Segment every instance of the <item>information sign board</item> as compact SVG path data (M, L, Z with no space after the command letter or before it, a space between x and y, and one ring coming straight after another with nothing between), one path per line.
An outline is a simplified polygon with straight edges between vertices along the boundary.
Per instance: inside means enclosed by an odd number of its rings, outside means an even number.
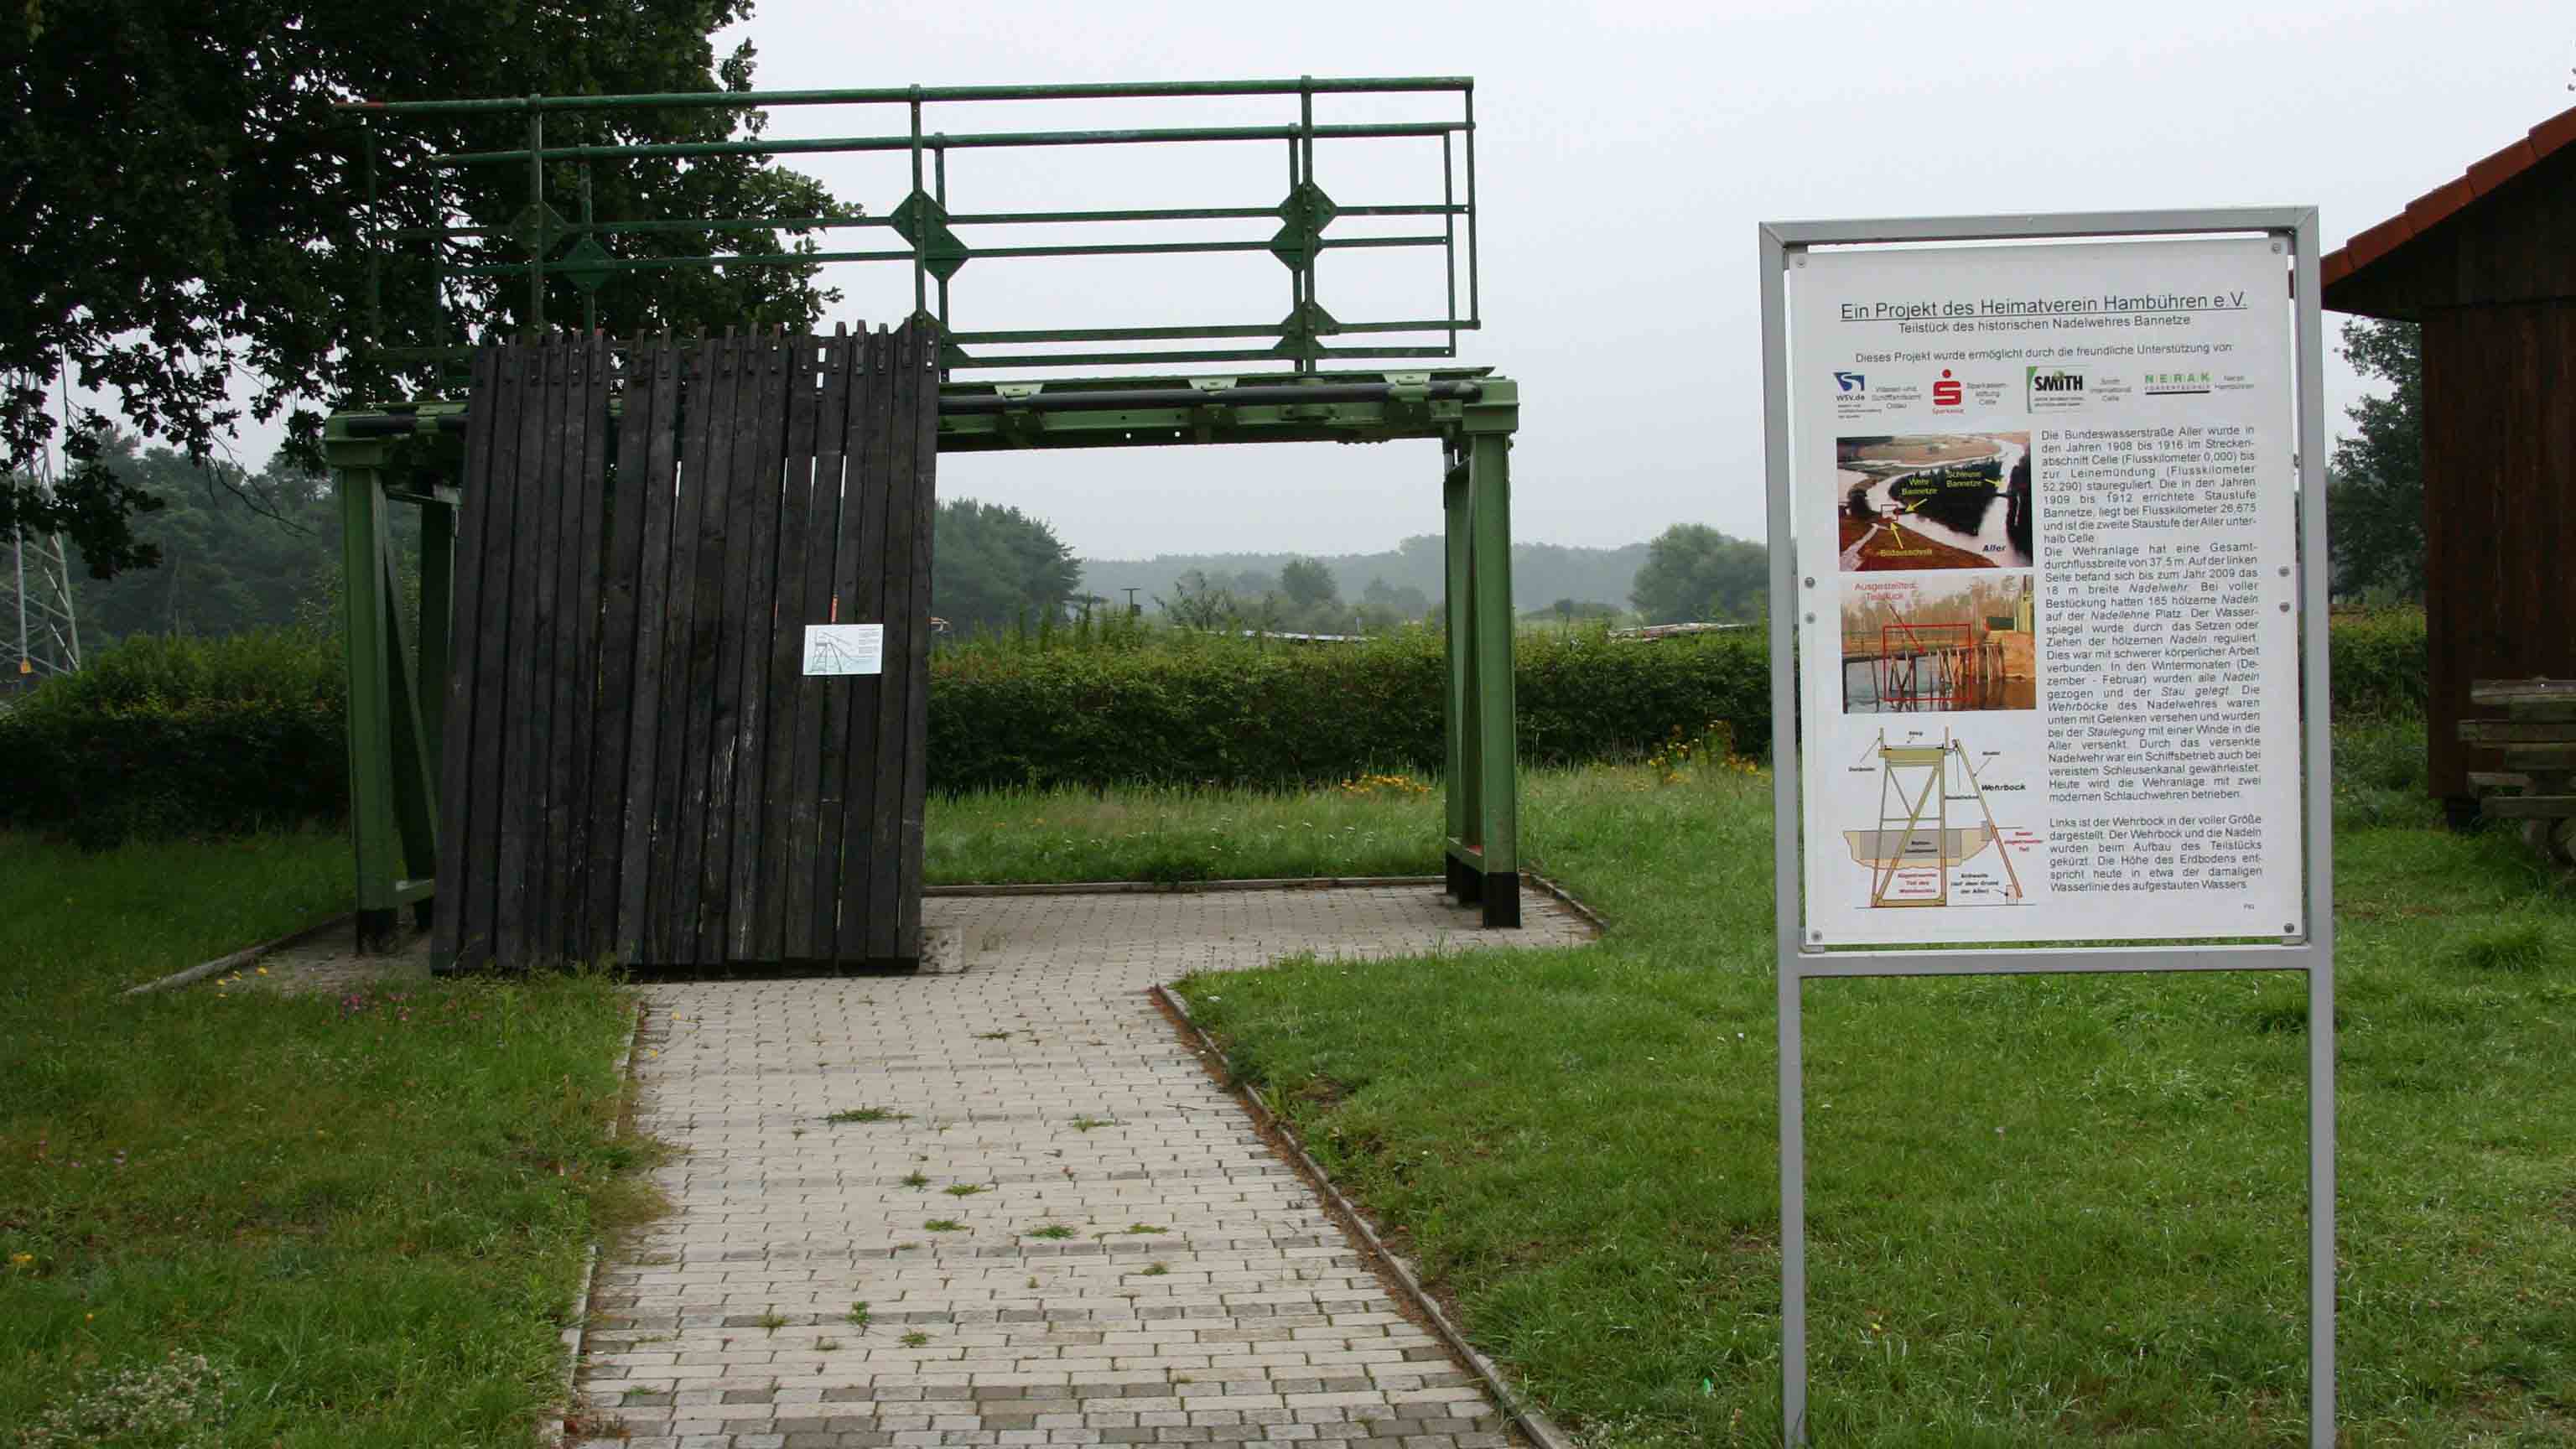
M1803 1444L1806 1411L1802 983L1817 976L2296 968L2309 973L2312 1442L2333 1442L2333 1063L2324 506L2315 210L2280 209L1768 224L1761 228L1778 886L1785 1422Z

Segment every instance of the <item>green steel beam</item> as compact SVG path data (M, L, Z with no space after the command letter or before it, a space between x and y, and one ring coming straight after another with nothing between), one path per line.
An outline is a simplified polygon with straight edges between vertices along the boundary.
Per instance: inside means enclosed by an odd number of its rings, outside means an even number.
M1034 100L1137 99L1317 94L1472 92L1472 77L1441 77L1252 79L1248 80L783 90L774 91L642 93L598 96L545 96L388 102L364 100L336 103L335 110L387 115L501 113L513 111L671 109L756 109L775 106L883 104Z
M1358 139L1444 136L1464 132L1464 122L1439 121L1267 126L1140 128L1118 130L942 133L935 143L941 149L1040 148L1070 146ZM446 166L519 163L536 159L587 160L646 158L692 158L909 151L926 149L921 139L907 134L893 135L566 146L442 153L427 158L431 164Z
M736 266L776 266L869 261L912 261L915 253L911 249L837 252L731 253L678 257L560 259L541 263L495 263L451 268L451 276L557 275L580 273L622 273L721 268ZM1260 253L1272 250L1267 241L1202 241L1180 242L1069 244L974 248L970 259L1101 256L1131 256L1200 253ZM1318 245L1324 250L1438 247L1444 245L1443 237L1411 236L1327 239Z

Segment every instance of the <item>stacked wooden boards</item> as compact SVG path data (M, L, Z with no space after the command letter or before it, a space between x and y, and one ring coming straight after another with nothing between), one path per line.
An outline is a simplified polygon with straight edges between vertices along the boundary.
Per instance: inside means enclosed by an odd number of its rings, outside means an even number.
M932 540L937 442L937 336L918 321L894 332L703 339L565 337L482 349L476 360L456 561L433 952L443 970L582 961L677 969L918 963ZM803 671L806 625L883 623L882 674L808 677Z

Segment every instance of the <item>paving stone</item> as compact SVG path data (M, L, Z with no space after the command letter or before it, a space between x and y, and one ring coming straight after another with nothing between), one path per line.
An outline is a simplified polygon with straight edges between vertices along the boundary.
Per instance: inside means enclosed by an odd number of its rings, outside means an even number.
M681 1149L655 1175L676 1209L600 1270L597 1302L615 1318L590 1336L580 1382L643 1445L725 1444L734 1449L882 1449L886 1446L1138 1443L1339 1444L1401 1429L1423 1449L1501 1421L1443 1349L1405 1320L1335 1222L1175 1036L1146 991L1192 971L1246 968L1297 952L1354 957L1583 942L1589 928L1549 898L1524 896L1524 928L1488 933L1432 886L1328 890L935 898L924 905L932 958L916 976L652 984L639 1068L643 1129ZM825 1120L874 1107L880 1120Z

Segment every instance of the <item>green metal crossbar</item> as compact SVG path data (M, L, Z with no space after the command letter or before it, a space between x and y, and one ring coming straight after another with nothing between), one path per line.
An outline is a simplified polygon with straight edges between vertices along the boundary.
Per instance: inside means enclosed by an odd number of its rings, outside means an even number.
M948 339L947 369L1265 362L1312 373L1331 358L1455 359L1460 333L1481 327L1473 81L1469 78L1299 79L1142 84L822 90L348 103L340 108L368 125L365 182L371 250L424 243L440 279L525 279L522 331L547 327L547 279L566 278L583 292L584 330L597 330L597 289L632 273L716 268L801 268L846 263L909 263L917 313L936 317ZM1290 273L1289 308L1280 319L1169 326L972 331L950 327L952 282L966 265L1023 259L1266 252ZM1276 206L948 212L949 153L1033 148L1265 143L1284 148L1286 189ZM717 217L603 221L590 214L592 167L639 160L797 156L897 151L910 156L912 188L890 211L852 217ZM528 202L512 225L380 226L376 131L414 117L523 115L527 134L521 147L441 153L419 163L435 169L494 166L525 167ZM776 107L905 107L909 128L888 134L627 144L547 143L546 122L646 109L765 112ZM1114 130L943 132L932 126L934 108L961 103L1295 96L1298 119L1273 125L1146 127ZM1340 317L1321 302L1316 272L1323 254L1437 248L1444 261L1440 306L1389 318ZM1344 207L1322 185L1315 161L1315 141L1437 142L1443 181L1438 199ZM1091 223L1235 221L1277 225L1275 231L1224 240L972 245L958 232ZM653 234L807 233L866 229L889 232L894 246L674 256L618 255L617 238ZM1454 98L1455 117L1426 121L1317 122L1316 100L1392 94ZM1328 235L1337 220L1362 217L1435 219L1439 229L1392 235ZM989 346L1179 341L1239 344L1178 350L1131 347L1069 352L978 352ZM548 204L549 167L573 166L582 215L567 220ZM383 355L408 361L462 353L462 348L383 346ZM1363 347L1331 343L1343 335L1400 339ZM383 343L380 307L371 307L371 338ZM1462 251L1467 305L1459 307Z
M1508 451L1520 415L1517 384L1484 368L1394 366L1456 358L1459 333L1479 328L1472 80L1438 77L761 92L364 103L348 107L374 128L411 116L514 113L527 118L525 148L439 156L436 165L526 165L531 203L518 225L371 229L372 246L428 242L448 277L526 278L525 330L544 328L547 278L570 275L585 293L585 322L596 325L595 290L620 275L674 267L807 266L826 261L911 263L917 312L941 327L945 341L938 444L941 451L1433 439L1443 444L1447 636L1446 861L1450 891L1495 926L1519 923ZM351 404L329 418L324 441L343 504L353 825L362 934L387 931L398 907L432 908L458 486L468 402L432 399ZM1280 323L947 330L950 281L970 260L1267 250L1290 271L1292 308ZM946 152L1013 146L1284 143L1289 191L1280 206L946 212ZM789 154L864 149L909 151L915 188L890 215L822 218L615 219L592 216L586 168L635 156ZM753 109L830 105L904 105L912 123L902 136L694 143L678 146L546 146L546 117L655 108ZM946 135L925 128L925 109L945 102L1297 96L1295 125ZM1445 253L1445 295L1439 310L1389 318L1338 320L1317 302L1316 261L1325 251L1434 246ZM1438 140L1444 186L1440 200L1339 207L1315 180L1315 139ZM1269 240L968 247L953 229L1072 223L1277 221ZM618 257L619 236L787 230L885 229L901 248L745 256ZM1454 94L1456 121L1335 126L1314 121L1316 98L1383 93ZM421 638L411 658L404 649L387 508L396 502L423 509ZM956 369L1234 364L1255 365L1234 373L1059 377L1017 382L959 380ZM1326 237L1338 217L1436 217L1438 235ZM556 216L543 200L549 162L576 166L585 203L578 223ZM417 360L464 355L464 347L377 347L382 356ZM363 186L372 223L380 184L371 145ZM1324 370L1334 360L1378 359L1377 370ZM1368 345L1325 345L1334 336L1384 339ZM1466 308L1459 309L1460 251L1464 251Z

